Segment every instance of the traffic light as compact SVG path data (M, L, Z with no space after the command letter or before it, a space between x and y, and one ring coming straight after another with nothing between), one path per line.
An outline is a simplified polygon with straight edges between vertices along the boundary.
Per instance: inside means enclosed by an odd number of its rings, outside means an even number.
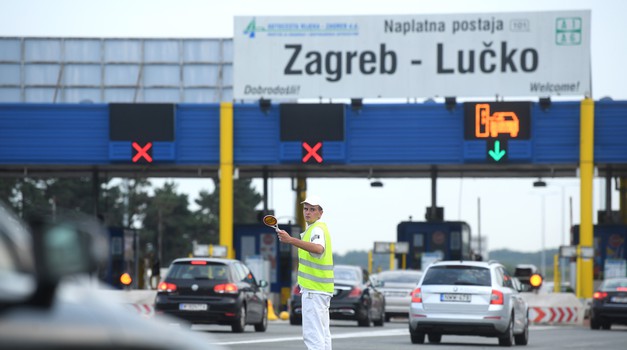
M541 286L543 282L543 278L540 274L536 273L534 274L532 274L529 279L529 284L531 285L532 289L539 289Z
M129 273L124 272L120 277L120 281L124 286L129 287L132 282L132 278Z

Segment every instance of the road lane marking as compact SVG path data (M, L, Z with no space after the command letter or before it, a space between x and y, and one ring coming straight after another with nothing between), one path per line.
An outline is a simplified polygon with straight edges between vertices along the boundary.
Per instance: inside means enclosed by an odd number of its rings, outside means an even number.
M391 330L374 331L362 332L358 332L338 334L332 335L332 339L362 338L367 337L395 336L406 334L408 334L408 329L393 329ZM233 345L246 344L269 343L279 342L298 341L302 341L302 336L297 337L284 337L280 338L258 339L249 340L243 341L238 341L224 342L212 343L215 345Z

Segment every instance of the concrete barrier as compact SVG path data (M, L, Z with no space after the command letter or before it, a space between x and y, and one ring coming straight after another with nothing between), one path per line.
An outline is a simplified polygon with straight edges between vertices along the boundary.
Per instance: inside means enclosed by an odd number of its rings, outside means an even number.
M562 324L583 325L585 306L573 293L520 293L527 302L529 307L529 316L531 324Z
M127 309L146 317L154 317L154 300L157 292L153 290L100 290L98 294L102 297L125 305Z

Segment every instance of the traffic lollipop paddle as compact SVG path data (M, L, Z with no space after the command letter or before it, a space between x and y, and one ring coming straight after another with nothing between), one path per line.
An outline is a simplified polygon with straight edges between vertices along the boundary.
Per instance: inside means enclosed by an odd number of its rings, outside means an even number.
M278 221L276 217L272 215L265 215L262 220L264 224L275 229L275 231L278 231L279 229L278 225Z

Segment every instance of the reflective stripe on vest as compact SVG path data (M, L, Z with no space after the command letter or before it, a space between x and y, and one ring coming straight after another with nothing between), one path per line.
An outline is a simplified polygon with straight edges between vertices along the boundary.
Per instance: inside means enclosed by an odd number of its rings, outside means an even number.
M325 239L325 250L321 258L315 258L307 251L299 248L298 252L299 258L298 281L299 285L307 289L333 293L334 289L334 280L333 265L332 248L331 239L326 224L320 222L316 222L308 227L302 239L304 241L310 242L311 233L315 227L319 227L323 230Z

